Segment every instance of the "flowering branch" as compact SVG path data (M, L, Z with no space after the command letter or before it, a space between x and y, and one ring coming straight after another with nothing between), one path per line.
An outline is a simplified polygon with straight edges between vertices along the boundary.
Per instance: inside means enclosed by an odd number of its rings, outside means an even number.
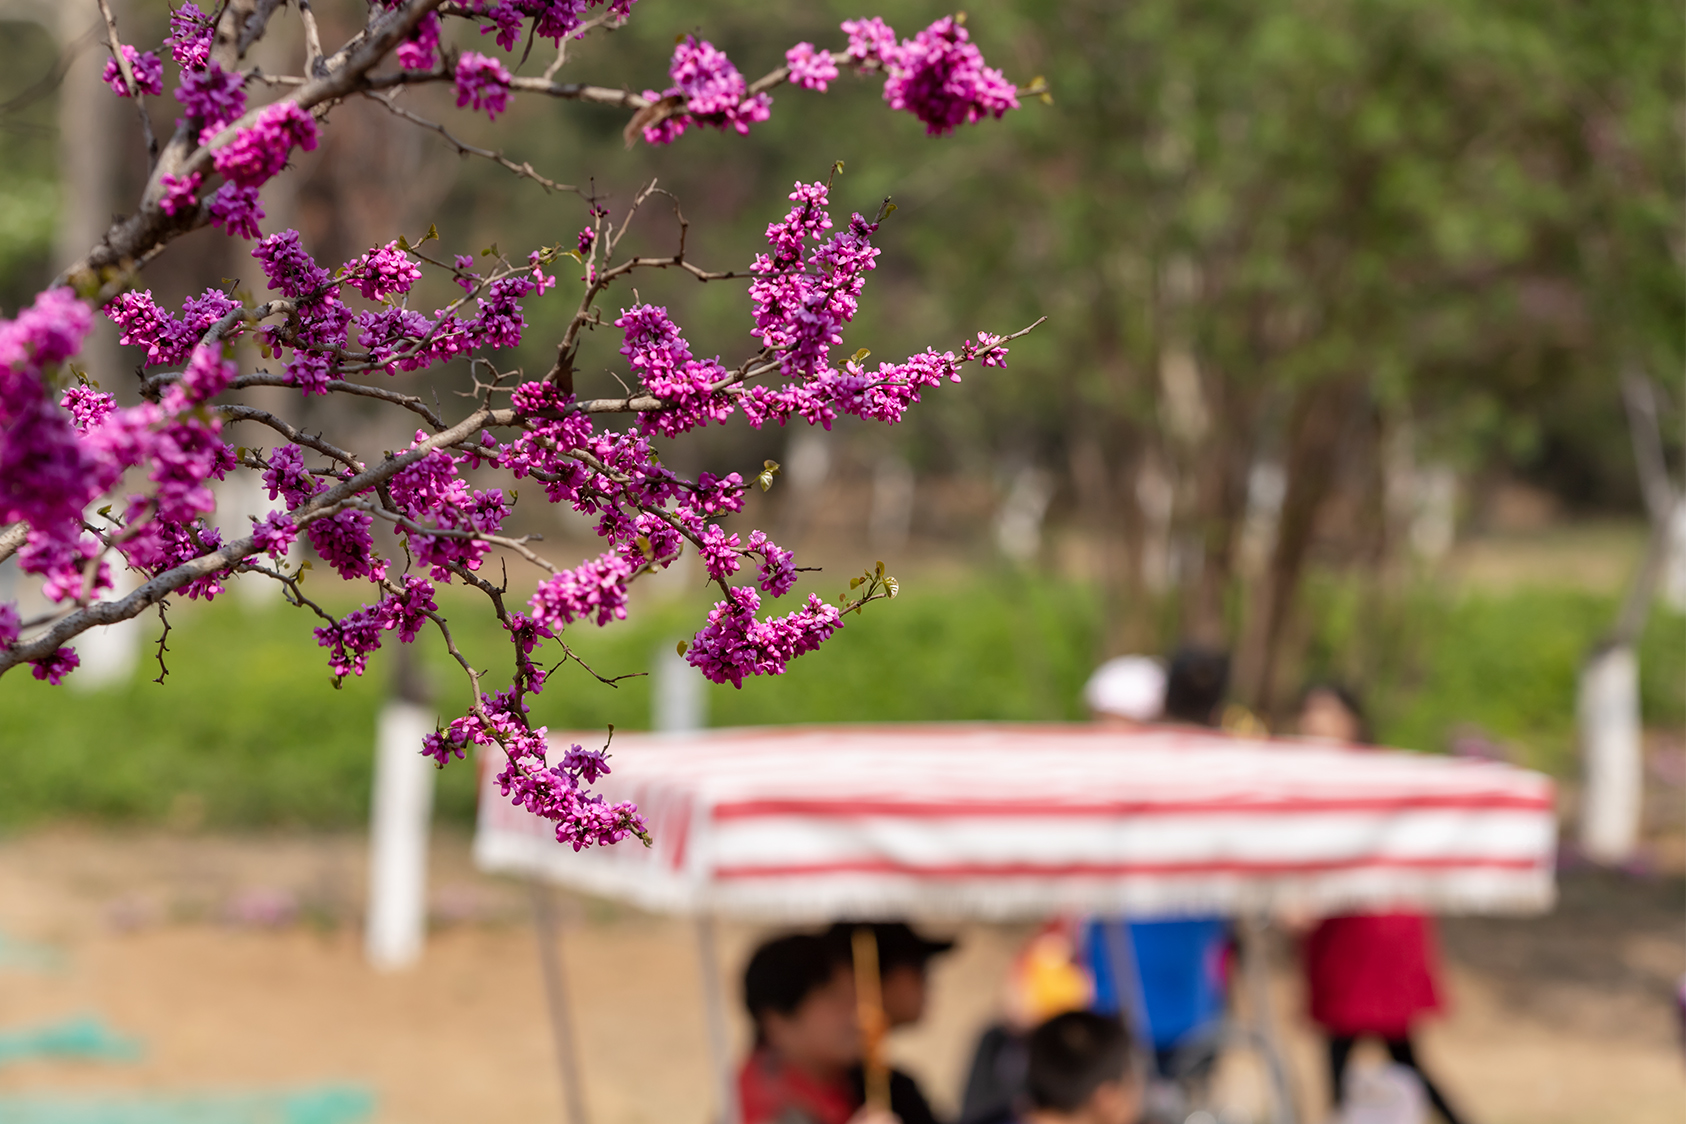
M501 745L508 760L498 786L576 848L648 835L635 807L610 803L589 789L609 769L603 751L547 756L546 730L530 725L527 700L569 659L606 685L563 638L565 630L625 618L631 584L694 550L720 598L682 653L709 680L740 686L745 676L774 675L842 629L845 616L898 591L880 563L831 603L812 593L784 615L761 616L762 600L790 596L804 567L760 530L728 531L750 487L742 474L682 476L663 465L657 443L741 415L751 425L830 425L845 414L894 424L914 402L970 365L1004 367L1009 344L1040 324L866 367L869 351L838 352L880 251L873 240L894 206L833 225L829 182L798 183L747 269L708 270L687 259L688 223L676 198L651 180L616 217L596 194L559 183L397 103L408 86L451 81L459 108L495 117L523 93L631 109L628 137L666 145L694 127L744 132L770 114L770 90L786 83L820 93L845 69L884 80L885 101L937 134L1014 109L1017 89L984 63L958 18L940 20L905 40L879 20L846 21L843 51L796 44L782 67L751 83L711 44L686 36L669 60L670 87L640 93L556 81L571 41L627 19L634 0L374 0L365 26L330 54L307 1L300 3L305 75L266 76L240 66L283 6L280 0L228 0L209 16L188 0L173 11L166 49L181 73L174 95L184 114L156 156L137 208L12 321L0 321L0 554L39 579L53 609L30 622L0 602L0 674L21 664L55 685L79 663L70 641L85 630L139 616L175 595L214 600L232 574L266 576L322 622L314 633L337 680L362 673L389 633L411 644L430 623L466 676L466 707L419 747L441 764L477 745ZM336 105L356 95L546 189L580 195L586 222L572 241L517 256L440 255L400 237L334 267L317 262L292 229L262 235L261 187L316 144ZM756 343L734 364L697 356L665 308L632 297L616 314L600 304L607 292L644 269L681 270L700 282L745 282ZM205 224L247 241L275 296L257 302L212 288L169 311L132 281L173 238ZM369 457L283 416L227 397L254 386L295 388L304 398L347 395L403 410L423 424L407 447ZM535 481L548 501L596 518L603 553L567 567L533 550L538 537L507 534L515 491L470 483L477 469ZM510 640L514 675L499 691L464 657L435 601L436 582L478 589ZM493 358L522 342L527 302L562 287L553 271L568 258L584 271L552 368L538 379ZM119 328L121 344L143 350L137 405L123 407L69 366L100 311ZM373 601L339 618L307 596L284 562L301 537L343 582L366 582ZM229 542L212 523L214 483L240 467L260 473L274 507ZM456 419L440 403L378 385L382 376L439 369L460 359L469 365L473 407ZM618 331L622 396L580 398L573 378L587 327ZM505 52L544 37L558 50L539 78L520 76L495 55L444 47L443 20L473 22ZM118 96L163 95L161 58L123 44L103 2L113 59L106 79ZM672 254L622 251L636 213L659 195L672 203L678 233ZM483 566L513 553L542 572L522 605ZM414 298L425 268L458 286L462 294L428 313ZM230 446L225 426L264 425L280 442L269 449ZM274 367L242 373L231 350L253 341ZM389 558L371 533L376 519L389 526L403 549ZM131 593L114 594L113 567L141 575ZM751 480L768 489L779 469L769 461ZM625 429L598 428L607 413L634 419ZM539 653L548 643L562 656L547 670ZM280 97L254 108L249 90Z

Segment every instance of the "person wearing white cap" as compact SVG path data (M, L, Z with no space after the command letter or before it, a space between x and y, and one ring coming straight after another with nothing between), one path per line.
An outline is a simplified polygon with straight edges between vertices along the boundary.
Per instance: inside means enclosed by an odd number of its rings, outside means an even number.
M1166 671L1158 661L1144 655L1125 655L1106 661L1093 673L1084 688L1084 699L1095 721L1110 725L1138 725L1152 722L1160 718L1163 710L1167 683Z

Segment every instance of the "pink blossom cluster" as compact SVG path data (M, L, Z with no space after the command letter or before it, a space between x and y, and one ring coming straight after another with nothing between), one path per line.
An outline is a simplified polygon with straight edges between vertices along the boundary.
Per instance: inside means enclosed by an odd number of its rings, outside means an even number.
M669 144L693 125L705 125L746 135L751 124L767 120L770 115L771 99L764 91L750 96L747 82L725 54L706 41L687 35L676 47L669 67L673 85L661 93L646 89L644 96L653 102L666 98L684 98L684 110L645 127L643 134L647 142Z
M170 17L171 32L165 41L178 65L184 73L202 69L207 65L215 30L212 20L193 0L183 0L172 11Z
M427 736L422 750L442 766L454 757L461 759L470 745L501 745L507 758L496 780L503 796L532 813L555 824L555 838L578 851L588 846L613 844L630 836L648 840L647 825L631 802L611 802L585 788L611 772L605 751L586 751L574 744L557 764L548 764L547 727L530 728L519 693L513 689L484 696L479 710L453 720L447 728Z
M843 21L841 28L848 38L846 49L838 56L805 41L788 49L785 56L790 81L801 87L824 92L839 75L839 58L863 72L884 74L884 98L893 108L910 112L922 122L930 135L947 135L957 126L1003 115L1018 106L1016 87L997 69L988 67L965 27L954 16L938 19L909 40L898 41L895 31L880 18ZM695 123L747 133L749 125L770 116L770 100L763 91L750 98L748 83L722 51L689 35L677 45L669 71L675 84L661 93L645 90L646 99L683 98L683 110L660 118L643 128L644 138L651 143L670 144Z
M175 96L190 117L203 122L199 143L205 144L230 123L242 116L246 110L245 75L239 72L227 73L214 61L201 70L185 72L175 92Z
M594 0L474 0L472 7L480 17L489 21L481 33L495 32L498 44L506 51L512 51L520 40L522 24L531 19L533 36L558 42L565 37L582 34L581 28L590 10L603 6L612 19L625 21L635 0Z
M771 252L757 256L751 268L757 277L749 289L758 333L765 347L778 351L781 369L789 378L814 379L825 369L831 348L842 342L841 328L855 316L861 291L880 251L870 241L878 226L855 214L846 229L826 239L825 235L832 225L827 209L828 185L798 183L789 198L795 205L782 222L770 224L766 231ZM820 243L809 254L809 241Z
M471 107L476 110L484 109L492 120L506 110L512 76L498 59L478 52L465 52L460 58L455 71L456 103L458 107Z
M791 659L815 649L842 626L841 612L811 593L806 606L783 617L759 621L755 615L761 604L755 588L732 587L728 598L715 604L708 617L708 622L685 652L685 659L713 681L741 687L745 675L781 675Z
M668 318L666 308L644 304L624 311L614 324L625 332L621 353L650 394L667 404L667 408L640 414L640 426L646 433L657 432L669 437L706 425L711 421L725 422L733 410L730 398L715 385L723 381L728 373L718 360L699 361L694 358L678 327Z
M1007 81L999 70L985 66L981 52L970 40L968 31L952 17L943 17L900 45L893 58L884 58L889 75L883 93L892 108L906 110L925 123L929 135L945 135L961 124L975 123L988 115L998 119L1008 110L1018 108L1015 85Z
M368 251L345 266L341 273L367 300L382 301L391 297L408 293L415 282L421 279L421 270L414 260L393 241L382 247Z
M133 45L124 44L121 48L123 56L128 63L136 85L140 93L156 96L162 94L162 63L158 55L153 51L139 52ZM118 96L126 98L130 96L130 91L123 77L116 58L109 58L106 63L101 78Z
M402 643L413 643L428 618L428 614L437 610L434 587L428 582L407 574L399 584L373 605L365 605L330 625L316 628L315 633L319 646L331 649L329 663L330 669L337 679L350 674L361 676L366 668L368 657L381 646L381 633L396 630Z
M626 618L627 582L636 567L631 559L619 552L609 552L541 582L530 601L533 622L542 635L553 636L575 620L589 620L601 627L612 620Z
M407 39L396 48L395 56L400 66L409 70L427 70L434 66L440 42L441 24L437 12L428 12L418 23Z
M429 567L435 580L448 581L455 569L478 571L489 545L477 535L497 535L511 511L512 502L501 489L473 490L460 474L460 466L468 459L435 449L395 475L388 486L394 508L423 528L408 526L402 528L414 563ZM428 436L418 430L415 440L418 445ZM438 533L428 533L429 523Z
M816 48L812 43L804 41L786 51L786 62L792 82L804 88L826 92L829 82L838 78L839 72L829 52Z
M285 166L293 146L312 151L317 144L317 125L311 114L291 101L280 101L265 107L252 125L237 132L232 140L216 151L214 159L216 170L229 182L243 187L256 188L280 172Z
M112 565L101 556L113 546L124 564L150 574L218 548L221 539L201 521L215 506L207 481L221 478L234 464L233 451L219 438L220 421L199 408L226 388L234 369L217 345L196 346L182 321L149 315L150 297L129 302L133 326L149 321L147 333L159 354L188 361L183 372L158 401L117 409L112 395L84 386L72 387L55 406L48 382L52 372L76 351L92 322L90 309L64 288L43 292L14 322L0 322L0 524L23 520L31 526L18 560L23 571L43 577L43 593L53 601L81 601L109 590ZM143 468L153 492L129 496L122 513L122 530L103 545L83 529L81 512L94 498L111 490L129 469ZM182 587L188 597L214 597L221 588L214 573ZM208 297L189 302L191 318L219 316L220 301ZM49 676L61 675L73 664L60 658Z

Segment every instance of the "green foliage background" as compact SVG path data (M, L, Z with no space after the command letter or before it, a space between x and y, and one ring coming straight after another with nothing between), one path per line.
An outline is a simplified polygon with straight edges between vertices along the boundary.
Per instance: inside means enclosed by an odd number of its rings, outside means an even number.
M157 666L145 662L129 683L85 695L9 674L0 684L0 829L63 816L122 822L169 822L189 793L213 827L357 827L366 821L375 716L390 683L387 653L376 656L367 675L336 691L310 636L307 614L281 606L253 611L231 598L175 611L167 685L150 683ZM713 726L842 721L975 720L1081 720L1080 688L1092 668L1098 601L1081 585L998 572L915 581L894 603L873 605L821 650L794 663L786 677L707 689L708 719ZM1433 619L1378 677L1370 698L1381 741L1439 751L1453 732L1470 723L1509 745L1522 761L1566 776L1572 772L1573 677L1586 642L1614 609L1608 598L1531 588L1443 600L1424 591L1407 610ZM628 731L648 727L651 690L643 677L605 688L570 664L535 703L535 720L600 742L609 723ZM600 674L640 671L695 627L707 605L672 602L601 629L573 629L568 640ZM1648 723L1679 725L1686 720L1686 618L1659 613L1642 644L1643 703ZM450 823L472 822L474 769L458 761L442 773L437 814ZM1319 634L1328 651L1339 651L1355 618L1351 591L1332 585L1320 591ZM482 612L458 612L452 619L476 666L500 667L507 658ZM430 669L444 711L461 700L460 673L438 661Z

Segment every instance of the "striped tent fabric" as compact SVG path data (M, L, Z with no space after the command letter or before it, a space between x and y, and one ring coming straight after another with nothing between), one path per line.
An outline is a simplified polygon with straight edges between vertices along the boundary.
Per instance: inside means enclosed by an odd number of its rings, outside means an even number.
M1532 912L1551 905L1556 835L1553 786L1547 777L1507 765L1411 753L1163 728L935 724L727 730L680 736L616 736L600 792L639 803L655 840L577 852L555 841L549 825L507 802L492 783L502 760L485 760L475 858L486 870L531 875L661 912L708 913L796 921L867 915L993 919L1034 918L1067 911L1120 912L1141 916L1288 908L1318 911L1406 906L1444 912ZM556 754L585 737L552 736Z

